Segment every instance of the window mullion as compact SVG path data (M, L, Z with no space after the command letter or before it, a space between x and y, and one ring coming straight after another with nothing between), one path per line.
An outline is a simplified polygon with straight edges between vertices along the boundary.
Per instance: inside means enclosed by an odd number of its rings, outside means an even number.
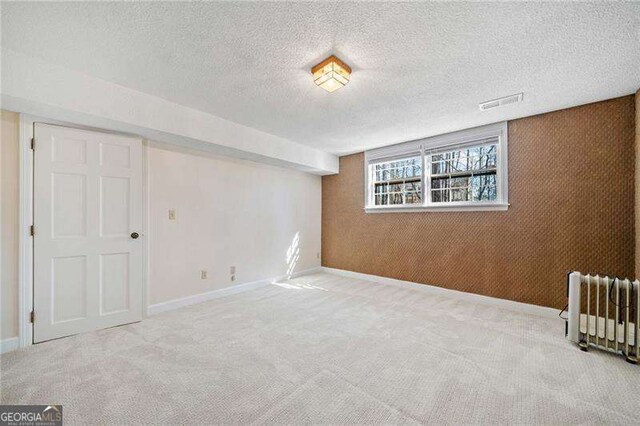
M431 204L431 167L430 162L427 166L427 163L425 149L422 146L421 150L422 164L422 189L423 205L427 206Z

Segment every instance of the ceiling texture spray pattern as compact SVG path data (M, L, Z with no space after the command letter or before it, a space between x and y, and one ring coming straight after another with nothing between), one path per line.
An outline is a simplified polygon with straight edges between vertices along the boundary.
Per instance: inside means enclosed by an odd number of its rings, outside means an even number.
M328 152L342 154L634 93L640 86L640 3L340 3L229 2L157 3L2 3L2 47L214 115ZM354 68L350 84L331 95L315 85L309 69L330 54L335 54ZM524 102L485 112L479 112L478 103L524 91Z

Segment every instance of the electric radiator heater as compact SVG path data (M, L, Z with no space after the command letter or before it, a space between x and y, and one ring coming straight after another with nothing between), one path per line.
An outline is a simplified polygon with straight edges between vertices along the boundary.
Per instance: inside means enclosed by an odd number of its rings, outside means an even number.
M583 275L578 272L569 273L568 285L568 300L567 337L570 341L577 343L585 351L591 346L624 355L629 362L637 363L640 356L640 282L597 275Z

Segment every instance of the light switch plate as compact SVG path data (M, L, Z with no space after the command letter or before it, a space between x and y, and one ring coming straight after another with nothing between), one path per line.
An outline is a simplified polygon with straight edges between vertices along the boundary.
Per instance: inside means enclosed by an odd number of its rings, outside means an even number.
M170 209L168 212L168 216L169 220L176 220L176 213L175 209Z
M203 279L207 279L207 271L205 270L201 270L200 273L200 278Z

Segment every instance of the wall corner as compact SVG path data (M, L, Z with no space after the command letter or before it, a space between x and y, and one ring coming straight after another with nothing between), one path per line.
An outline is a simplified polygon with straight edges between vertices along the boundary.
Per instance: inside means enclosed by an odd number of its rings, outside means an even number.
M635 202L634 206L635 224L635 278L640 277L640 90L639 88L635 95L635 163L634 167L635 173Z

